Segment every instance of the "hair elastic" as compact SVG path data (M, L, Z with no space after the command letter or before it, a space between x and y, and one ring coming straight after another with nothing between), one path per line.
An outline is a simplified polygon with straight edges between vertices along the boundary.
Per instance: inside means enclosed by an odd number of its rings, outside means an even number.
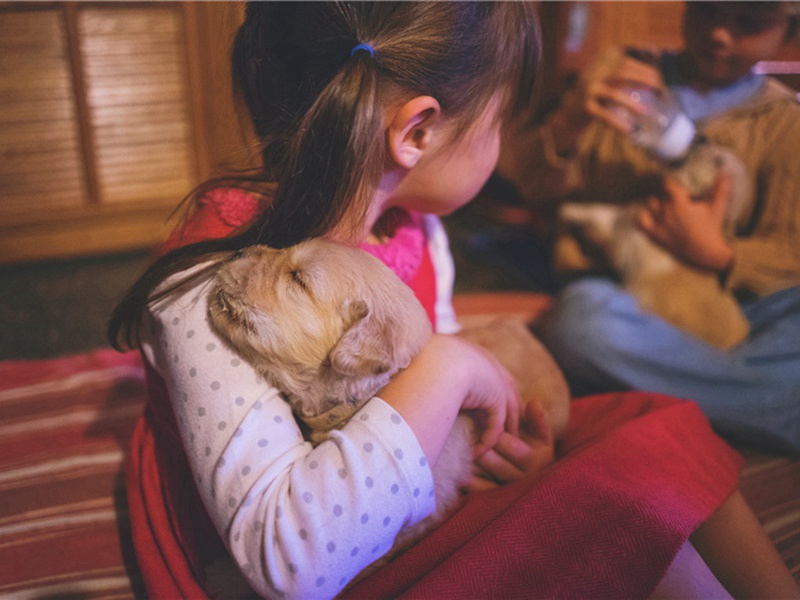
M373 59L375 55L374 49L368 44L364 43L360 43L352 48L350 55L351 57L359 51L364 51L368 52Z

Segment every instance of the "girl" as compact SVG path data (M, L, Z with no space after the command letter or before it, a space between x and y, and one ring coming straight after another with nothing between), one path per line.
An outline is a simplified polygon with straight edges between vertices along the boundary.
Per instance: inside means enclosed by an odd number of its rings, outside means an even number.
M256 3L250 4L233 49L233 68L263 147L264 168L255 178L208 187L197 198L195 212L116 310L110 325L110 337L138 343L144 356L151 398L133 439L126 475L134 544L149 596L201 597L208 593L235 594L230 575L220 565L230 556L252 590L265 597L332 597L388 550L401 527L424 518L433 510L430 464L434 464L456 414L461 409L484 413L478 452L482 468L500 481L519 478L537 468L550 438L544 425L529 446L518 437L518 398L509 376L488 354L448 333L456 329L451 303L452 267L443 230L435 215L446 214L473 198L498 160L500 125L530 99L538 60L538 32L531 6L524 3ZM284 248L313 236L322 236L375 253L414 289L439 332L410 365L327 441L314 448L305 441L286 401L216 337L206 319L208 277L220 260L256 242ZM642 553L624 553L619 572L600 574L584 568L580 581L548 574L547 560L532 560L523 569L482 554L480 563L506 570L500 581L516 576L519 587L492 588L489 593L530 593L532 582L542 580L536 592L583 594L599 589L618 594L649 594L687 535L719 505L735 487L737 459L695 415L693 441L684 452L670 450L670 462L682 457L680 476L666 484L684 493L695 483L704 491L678 519L635 519L642 504L630 499L619 503L618 537L636 520L636 539L652 548L651 530L664 532L645 570L639 569ZM584 473L603 473L603 456L614 452L615 444L594 444L607 433L593 416L572 440L573 456L545 483L531 489L507 486L506 503L523 494L521 531L547 523L566 522L573 531L588 523L607 494L579 494L577 514L565 520L561 501L547 509L533 501L538 493L573 489ZM626 423L638 412L693 412L691 404L648 399L638 408L632 404L604 428L624 446ZM397 595L399 589L379 592L368 587L392 580L385 568L353 592L362 597ZM590 556L606 547L630 547L619 538L602 534L585 546ZM661 428L658 415L649 415L661 432L656 447L677 434L673 423ZM542 533L523 536L529 548L545 547ZM730 514L752 519L732 495ZM563 570L575 553L552 557ZM652 448L646 425L638 443ZM609 475L605 484L626 495ZM598 415L618 401L600 402ZM523 561L537 555L520 551Z

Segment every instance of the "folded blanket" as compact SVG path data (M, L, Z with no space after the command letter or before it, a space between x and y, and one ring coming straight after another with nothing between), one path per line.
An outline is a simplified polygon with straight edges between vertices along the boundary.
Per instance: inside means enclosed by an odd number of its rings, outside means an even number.
M646 597L664 574L677 551L691 533L737 486L740 457L712 432L700 411L691 403L648 393L622 393L583 398L574 402L572 424L559 450L559 461L537 477L493 491L468 496L462 508L429 537L350 591L347 598L407 597L420 598L470 597L590 597L595 598Z

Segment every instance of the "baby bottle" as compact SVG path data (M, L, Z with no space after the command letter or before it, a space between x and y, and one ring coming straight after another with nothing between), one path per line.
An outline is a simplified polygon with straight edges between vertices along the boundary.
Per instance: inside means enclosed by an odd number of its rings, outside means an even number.
M672 97L665 91L658 91L647 88L629 88L625 91L632 99L643 107L644 111L639 113L617 106L614 113L630 125L630 137L633 142L665 161L671 162L682 158L689 149L695 136L695 127L692 121L681 111Z

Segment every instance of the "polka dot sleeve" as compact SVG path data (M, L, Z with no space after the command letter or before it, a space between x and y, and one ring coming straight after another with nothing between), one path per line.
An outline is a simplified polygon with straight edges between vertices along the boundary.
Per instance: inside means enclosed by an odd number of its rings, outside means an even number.
M212 331L206 317L207 284L198 284L181 296L152 309L143 345L144 354L166 382L188 458L205 505L240 568L256 591L268 597L332 597L356 575L388 550L401 526L422 520L434 510L432 474L416 438L401 416L379 398L371 399L342 430L336 431L315 449L304 440L287 402Z

